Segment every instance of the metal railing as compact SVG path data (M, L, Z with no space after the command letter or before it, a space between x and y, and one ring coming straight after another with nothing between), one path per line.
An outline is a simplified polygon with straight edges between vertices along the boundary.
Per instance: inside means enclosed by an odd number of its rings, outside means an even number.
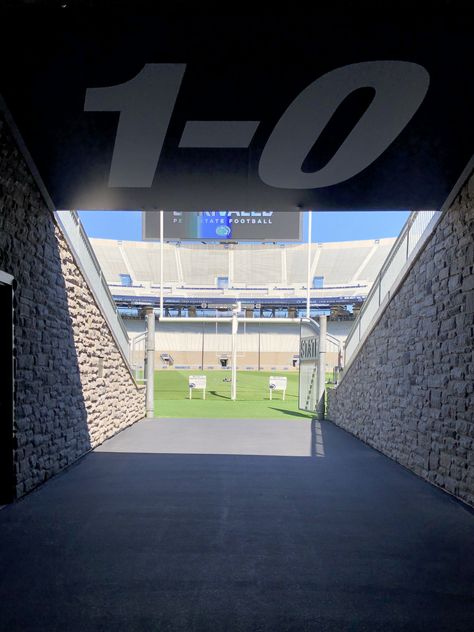
M97 302L125 359L129 364L130 358L130 343L127 331L108 286L99 263L76 211L62 210L55 213L64 235L77 259L82 271Z
M134 337L132 337L130 345L130 359L136 382L146 383L145 368L146 342L147 332L144 332Z
M411 213L400 234L393 246L376 279L351 330L348 335L345 343L344 366L346 370L356 355L363 341L377 320L378 316L397 288L422 246L431 234L441 214L441 211L421 211Z

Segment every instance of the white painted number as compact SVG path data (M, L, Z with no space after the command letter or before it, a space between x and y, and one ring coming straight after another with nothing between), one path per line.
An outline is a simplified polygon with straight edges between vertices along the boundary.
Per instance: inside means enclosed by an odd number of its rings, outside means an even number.
M381 155L406 126L422 102L428 89L429 75L423 67L413 63L397 61L373 61L345 66L323 75L302 91L285 112L277 124L264 149L259 164L259 175L263 182L273 187L289 189L310 189L330 186L347 180L363 170ZM375 98L331 159L323 168L313 173L306 173L300 170L306 157L342 101L354 91L366 87L373 87L376 91Z
M265 145L259 164L259 176L264 183L272 187L288 189L314 189L338 184L358 174L378 158L404 129L423 101L429 86L429 75L421 65L402 61L373 61L349 65L334 70L317 79L301 92L283 114ZM135 78L117 86L87 89L84 111L119 111L120 115L112 159L109 181L110 187L151 187L173 110L185 70L185 64L147 64ZM340 104L355 90L368 87L375 89L375 96L365 112L327 164L316 172L308 173L301 171L304 161ZM192 139L188 121L186 138L181 140L180 146L196 146L197 130L221 129L223 123L227 123L225 142L205 142L204 146L247 147L259 122L233 122L194 123Z
M116 86L87 89L84 111L119 111L120 115L113 154L109 179L109 187L136 187L147 188L151 187L166 134L185 69L185 64L147 64L132 80Z

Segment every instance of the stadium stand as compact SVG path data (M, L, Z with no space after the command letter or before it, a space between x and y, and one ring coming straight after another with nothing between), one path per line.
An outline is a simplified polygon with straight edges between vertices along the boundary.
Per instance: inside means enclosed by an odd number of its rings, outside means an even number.
M259 285L267 285L276 284L285 285L282 270L281 253L282 249L278 248L255 245L240 247L233 249L233 265L232 270L229 265L229 272L234 284L239 285Z
M174 246L176 258L180 263L182 272L182 283L186 283L190 285L205 286L215 286L217 276L228 276L227 272L228 262L228 252L219 246L204 248L200 245L196 244L190 244L185 246ZM199 256L199 266L196 265L196 256Z
M128 273L127 267L123 258L121 250L119 246L119 242L114 242L115 246L114 248L110 248L109 240L95 240L93 247L96 255L100 263L101 268L105 276L108 283L120 283L120 275Z
M354 274L361 266L375 244L373 242L362 241L364 242L344 242L325 244L319 246L321 252L317 264L315 272L315 276L319 276L324 278L324 282L330 284L347 284L363 279L354 279ZM374 277L370 279L373 281Z
M157 254L155 244L146 242L125 242L117 242L118 248L122 249L124 254L128 260L133 280L146 281L152 283L159 283L161 274L160 267L160 258ZM164 277L168 282L179 283L178 269L175 254L175 247L166 244L164 248Z
M180 299L184 307L187 303L184 299L196 298L256 300L261 299L287 299L281 305L300 304L306 299L307 249L306 244L234 244L218 245L187 243L176 244L166 243L164 247L164 289L166 297ZM311 278L320 277L320 286L310 289L314 299L325 299L325 304L361 302L368 293L395 240L391 238L384 239L316 244L312 246ZM130 242L102 239L90 239L113 295L120 305L120 297L151 298L159 296L160 278L160 244L152 242ZM121 275L129 275L131 279L130 287L121 282ZM219 278L226 280L224 287L219 287Z
M161 357L166 353L174 358L174 368L221 368L219 357L231 351L230 323L216 324L193 322L192 316L201 315L213 316L227 315L232 303L240 299L246 316L271 316L297 317L305 313L307 289L307 244L204 244L187 243L164 243L164 298L165 316L186 315L192 317L184 323L160 322L156 332L156 366L163 369L172 366ZM335 339L328 343L328 371L338 364L340 348L352 325L352 307L361 305L371 288L395 239L371 240L312 244L311 252L311 300L313 312L318 309L330 310L328 333ZM103 270L112 295L122 310L127 331L132 339L144 333L145 325L140 310L143 305L159 304L160 286L160 243L91 239L91 243ZM298 368L294 360L298 353L299 325L294 322L279 324L269 322L240 325L238 341L238 367L255 370L292 370ZM132 362L139 367L143 360L143 349L136 346Z

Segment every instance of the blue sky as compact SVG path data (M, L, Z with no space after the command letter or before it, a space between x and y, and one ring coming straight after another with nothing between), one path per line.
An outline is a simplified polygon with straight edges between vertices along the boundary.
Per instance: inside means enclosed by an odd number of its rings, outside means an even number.
M394 237L398 235L409 214L409 211L367 211L363 212L313 212L313 222L312 237L314 242L342 241ZM141 211L79 211L81 220L89 237L96 237L123 240L141 240ZM305 212L303 220L303 233L305 240L307 233L307 216Z

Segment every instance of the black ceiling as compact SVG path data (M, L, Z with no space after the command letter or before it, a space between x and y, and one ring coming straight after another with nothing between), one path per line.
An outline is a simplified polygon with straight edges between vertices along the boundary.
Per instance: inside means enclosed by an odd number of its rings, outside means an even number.
M410 3L385 3L383 16L377 3L332 2L330 9L298 14L222 15L186 11L184 3L175 3L167 14L157 12L155 2L117 2L24 0L3 3L0 25L1 91L57 207L162 208L180 210L295 208L348 209L375 208L439 208L472 155L472 70L472 22L465 2L438 2L414 15ZM293 186L278 183L276 174L265 182L262 156L267 146L266 162L272 163L270 138L283 114L308 86L328 73L350 66L361 75L360 86L345 95L297 169L303 174L317 172L330 163L379 93L362 79L369 62L402 61L424 69L429 77L429 88L414 112L380 156L342 182L315 187ZM182 64L186 66L170 114L153 182L144 186L108 186L120 113L83 111L87 89L128 83L148 64ZM258 121L255 133L246 148L185 147L183 133L189 121ZM289 147L299 134L315 135L309 120L304 124L295 117L285 142ZM404 87L403 76L398 78L401 107L413 97L411 83ZM130 170L134 165L136 146L130 151ZM361 147L368 151L378 135ZM317 121L320 102L313 105Z

